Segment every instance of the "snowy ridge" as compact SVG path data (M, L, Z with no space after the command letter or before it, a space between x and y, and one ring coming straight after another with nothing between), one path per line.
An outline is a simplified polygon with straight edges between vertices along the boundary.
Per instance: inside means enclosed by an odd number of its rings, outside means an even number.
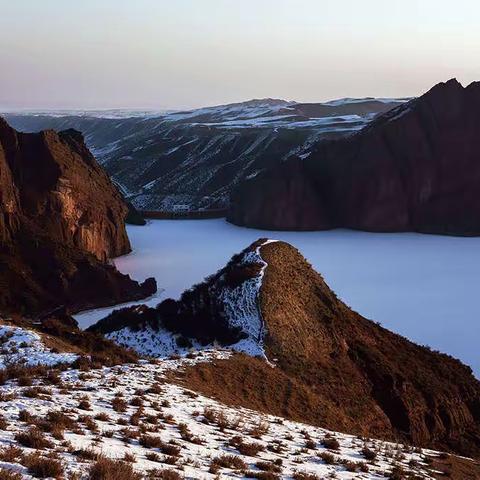
M55 353L50 349L46 347L42 340L40 335L30 330L6 325L0 325L0 369L15 364L22 364L26 366L32 366L41 365L52 366L60 364L72 364L79 356L72 353Z
M260 252L262 246L268 243L275 242L275 240L268 240L259 246L253 251L247 252L242 260L241 264L246 265L253 265L258 264L262 265L259 275L250 279L233 289L228 288L224 288L219 299L224 303L228 323L235 327L239 327L248 337L231 346L231 348L237 351L241 351L250 355L265 357L263 345L264 337L264 324L258 302L265 270L268 265L263 259Z
M358 98L347 97L333 100L331 100L323 103L326 105L336 106L350 104L372 102L391 103L393 102L402 103L410 101L413 98L409 97L393 98L387 97L388 98L376 97L370 97Z
M223 307L225 322L231 327L240 329L247 337L226 348L256 356L266 357L263 346L264 334L264 324L258 302L264 274L267 264L263 259L260 252L262 246L277 240L267 240L252 251L246 252L239 263L240 266L261 265L260 272L255 276L244 281L239 285L233 288L223 284L225 274L219 279L223 285L219 288L216 282L209 289L210 293ZM210 350L218 346L214 344L202 345L194 339L188 339L190 345L185 346L181 335L175 334L163 327L155 328L147 326L139 330L127 327L105 334L107 338L122 346L133 349L141 355L153 357L164 358L173 355L185 355L194 350Z

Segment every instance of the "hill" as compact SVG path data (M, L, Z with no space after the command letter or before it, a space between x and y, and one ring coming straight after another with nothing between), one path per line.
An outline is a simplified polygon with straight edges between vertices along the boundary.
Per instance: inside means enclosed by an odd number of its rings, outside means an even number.
M186 353L191 349L206 349L219 344L239 352L230 358L187 370L181 376L182 382L222 401L341 431L387 439L401 439L417 445L449 450L472 456L480 455L480 384L474 377L470 369L451 357L417 345L360 316L341 302L295 248L285 243L260 240L233 258L226 267L183 294L179 300L165 300L157 308L139 307L117 311L91 328L120 344L134 348L140 354L158 357Z

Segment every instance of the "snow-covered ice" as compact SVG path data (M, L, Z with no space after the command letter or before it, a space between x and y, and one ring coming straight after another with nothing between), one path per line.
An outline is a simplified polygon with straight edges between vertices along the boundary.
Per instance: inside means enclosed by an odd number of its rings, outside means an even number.
M221 219L209 220L166 220L150 221L146 227L129 226L128 231L134 250L132 254L114 260L119 269L140 280L153 275L164 292L147 303L154 305L167 296L177 298L183 291L225 265L231 257L259 238L274 238L286 241L297 247L343 301L360 313L417 342L456 356L469 365L480 375L480 360L478 356L478 345L480 341L480 325L478 321L478 294L480 255L480 238L462 238L409 233L397 234L379 234L341 230L322 232L269 232L232 226ZM112 308L77 315L77 319L84 327L107 315Z

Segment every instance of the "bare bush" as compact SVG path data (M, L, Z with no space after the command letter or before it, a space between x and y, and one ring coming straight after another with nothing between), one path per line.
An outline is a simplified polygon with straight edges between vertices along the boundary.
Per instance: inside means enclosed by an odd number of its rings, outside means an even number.
M139 473L135 472L131 464L123 462L124 461L110 459L106 457L100 457L90 468L88 474L88 480L140 480L143 478Z

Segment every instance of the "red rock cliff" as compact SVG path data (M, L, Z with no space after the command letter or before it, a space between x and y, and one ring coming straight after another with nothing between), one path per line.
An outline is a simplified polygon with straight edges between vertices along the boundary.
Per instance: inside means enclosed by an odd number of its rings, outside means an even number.
M0 283L2 287L0 297L0 309L19 310L28 313L65 304L75 309L113 303L131 298L141 298L152 292L152 286L143 290L138 284L106 264L106 259L130 252L130 246L124 221L128 209L119 193L87 148L80 133L72 130L61 132L47 131L31 134L16 132L0 117Z

